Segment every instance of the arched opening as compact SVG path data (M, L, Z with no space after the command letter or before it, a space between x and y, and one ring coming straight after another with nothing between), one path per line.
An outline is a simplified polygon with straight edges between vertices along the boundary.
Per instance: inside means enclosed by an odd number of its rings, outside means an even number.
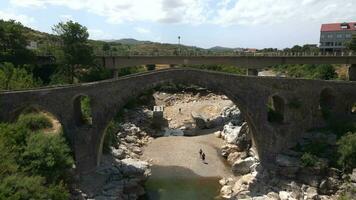
M100 150L108 151L117 159L121 159L124 163L127 158L139 158L147 156L158 162L163 162L158 158L163 158L168 162L175 162L169 166L178 166L174 168L184 174L195 170L183 170L185 164L193 163L200 164L198 150L201 148L210 160L203 161L208 163L205 166L214 168L214 173L220 173L222 168L216 169L215 167L221 164L226 165L219 159L215 160L216 157L220 158L221 154L232 163L236 158L230 155L234 153L235 157L239 153L248 152L252 144L251 129L255 128L250 122L249 116L244 116L243 108L238 107L238 102L241 102L236 95L226 95L195 86L189 87L176 84L165 84L151 92L139 97L132 96L132 101L125 101L127 106L118 113L119 114L106 128L105 135L102 139ZM141 150L142 146L146 145L146 141L151 141L152 146L144 151L153 153L148 155ZM229 145L220 150L221 146L213 146L216 145L222 145L225 140ZM107 154L102 157L103 165L106 161ZM219 180L211 179L211 183L217 183ZM195 178L195 173L191 173L190 177ZM158 142L161 138L165 141L162 143ZM175 151L183 149L182 153ZM110 148L107 148L107 144L111 144ZM196 160L198 156L198 162L190 162ZM170 171L169 167L163 170ZM232 171L228 167L226 171ZM145 102L145 106L140 104ZM150 88L145 89L147 92ZM158 157L150 157L156 155Z
M334 92L329 88L324 88L320 94L319 105L319 109L321 112L324 118L326 118L330 117L332 110L335 106L336 104Z
M272 123L283 123L284 121L284 109L285 103L283 98L277 95L273 95L268 98L267 107L268 108L267 117L268 121Z
M91 101L88 95L78 95L74 100L74 117L75 121L78 126L87 125L92 125L92 120Z

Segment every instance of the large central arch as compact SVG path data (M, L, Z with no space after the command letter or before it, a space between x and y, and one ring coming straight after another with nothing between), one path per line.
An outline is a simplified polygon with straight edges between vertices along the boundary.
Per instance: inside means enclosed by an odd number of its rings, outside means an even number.
M0 120L9 121L19 108L31 105L38 105L54 114L63 125L64 132L69 140L75 157L77 168L80 172L92 171L99 162L105 130L108 124L118 111L133 98L137 97L145 91L165 83L186 84L192 84L201 86L213 91L222 93L229 97L241 110L251 128L253 140L262 164L268 166L274 163L275 156L284 149L293 146L302 135L305 130L323 125L324 121L319 107L320 95L324 88L330 88L333 92L334 101L333 112L337 114L349 113L350 107L356 100L356 82L323 81L269 77L240 76L229 74L184 68L182 69L171 69L148 72L105 81L53 88L44 88L35 90L4 92L0 93ZM76 102L78 96L89 96L93 123L87 125L78 124L78 106ZM269 121L267 104L270 99L274 100L273 107L276 112L283 115L278 123Z

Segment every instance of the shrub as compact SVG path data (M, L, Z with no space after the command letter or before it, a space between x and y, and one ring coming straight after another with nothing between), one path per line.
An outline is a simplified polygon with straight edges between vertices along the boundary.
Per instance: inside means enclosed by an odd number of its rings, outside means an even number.
M338 142L338 153L340 154L339 158L338 163L344 167L344 169L349 170L350 170L356 167L356 133L352 133L350 132L343 136L342 136Z
M119 124L116 120L111 120L109 124L107 128L106 127L106 132L103 145L103 152L105 153L109 153L111 149L110 148L111 146L116 147L118 147L118 140L117 135L116 135L119 130L120 125Z
M319 162L319 158L316 156L310 153L307 152L303 154L301 158L302 165L305 167L312 167L316 166L320 164Z
M22 156L22 164L24 171L29 172L32 174L37 174L45 177L52 182L58 182L59 178L66 178L65 175L70 168L71 168L73 164L73 160L70 153L70 149L61 135L53 135L37 134L33 134L28 138L27 145Z
M0 90L11 90L20 89L31 88L41 85L38 81L33 78L32 74L28 73L25 69L21 68L16 68L10 63L0 63Z
M63 184L45 186L45 179L39 176L27 176L15 174L15 175L8 176L1 181L0 186L0 199L19 200L26 200L31 199L42 200L46 200L50 199L55 200L65 200L69 198L69 193L65 188Z
M21 115L20 116L17 122L20 126L23 126L33 131L35 131L52 127L52 124L50 120L45 115L41 114L33 113L29 113L31 114Z
M92 124L92 115L90 102L90 98L87 96L83 96L81 99L81 104L82 118L85 124Z

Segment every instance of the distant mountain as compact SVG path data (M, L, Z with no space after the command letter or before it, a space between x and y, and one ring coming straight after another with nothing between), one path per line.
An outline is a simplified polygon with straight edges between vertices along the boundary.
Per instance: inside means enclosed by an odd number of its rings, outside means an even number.
M131 38L122 38L124 39L114 40L106 40L106 42L115 43L119 43L129 45L137 45L142 44L153 43L150 41L142 41Z
M209 50L218 51L230 51L235 49L233 48L231 48L219 46L217 46L209 48Z

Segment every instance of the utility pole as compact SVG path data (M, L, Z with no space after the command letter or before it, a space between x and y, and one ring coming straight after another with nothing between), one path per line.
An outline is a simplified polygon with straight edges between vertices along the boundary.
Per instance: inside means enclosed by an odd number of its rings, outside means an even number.
M180 55L181 54L180 43L181 36L178 36L178 55Z

